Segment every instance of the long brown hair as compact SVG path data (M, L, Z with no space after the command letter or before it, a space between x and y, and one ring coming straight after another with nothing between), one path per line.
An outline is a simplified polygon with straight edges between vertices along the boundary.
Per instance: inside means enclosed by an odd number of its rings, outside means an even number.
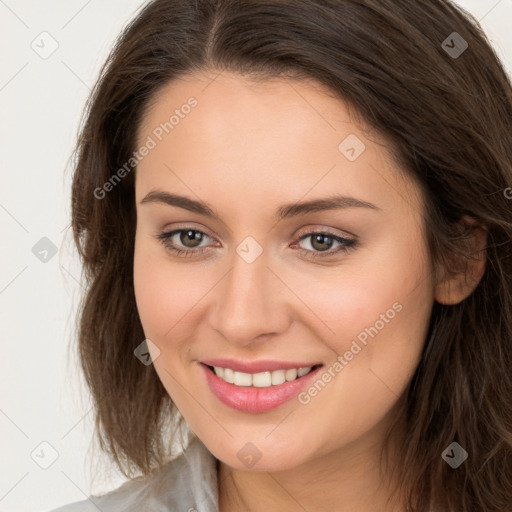
M154 0L144 5L120 35L87 102L75 152L72 192L72 231L83 265L86 289L78 316L78 346L80 362L93 399L99 444L128 478L137 472L148 474L166 462L171 438L162 431L178 413L153 368L140 363L133 353L145 338L136 307L132 274L136 220L133 159L138 125L157 91L181 75L204 70L231 71L260 80L277 76L313 79L327 86L390 142L397 162L419 183L426 199L425 224L432 263L468 262L467 235L460 221L465 215L487 227L486 270L474 292L459 304L447 306L435 302L420 364L402 400L401 418L406 418L407 431L395 470L410 511L427 512L432 504L436 511L483 512L512 510L512 108L511 81L475 17L447 0L247 0ZM453 470L440 455L453 442L459 443L470 456L461 466ZM123 165L126 171L104 194L105 185Z

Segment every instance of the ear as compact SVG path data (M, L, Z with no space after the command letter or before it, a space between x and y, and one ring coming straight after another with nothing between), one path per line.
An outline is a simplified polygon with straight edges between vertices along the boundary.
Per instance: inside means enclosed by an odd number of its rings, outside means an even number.
M465 248L468 253L467 259L461 255L455 255L455 262L453 256L450 261L455 263L455 270L443 268L441 273L443 274L435 288L435 300L441 304L448 305L454 305L459 303L470 295L474 290L480 281L485 271L487 235L487 228L466 215L461 222L470 230L469 238L465 242Z

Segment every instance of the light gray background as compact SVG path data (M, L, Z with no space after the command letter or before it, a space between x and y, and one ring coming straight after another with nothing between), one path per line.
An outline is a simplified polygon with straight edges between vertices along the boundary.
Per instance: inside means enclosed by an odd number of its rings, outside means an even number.
M102 492L116 487L125 480L116 472L111 480L104 477L105 459L92 457L89 450L93 421L89 398L71 350L68 360L67 346L73 338L74 317L80 292L80 267L70 236L70 157L82 108L106 55L118 33L144 2L140 0L50 0L43 2L32 0L0 0L1 67L0 74L0 219L2 247L0 269L0 322L2 391L0 402L1 460L0 485L0 511L42 511L83 499L92 492ZM477 16L512 77L512 0L459 0L459 4ZM37 258L32 249L45 236L56 246L57 254L44 263ZM59 48L47 58L41 58L30 45L38 46L41 53L57 43ZM51 463L53 455L57 458L46 470L39 466ZM52 37L39 35L46 30Z

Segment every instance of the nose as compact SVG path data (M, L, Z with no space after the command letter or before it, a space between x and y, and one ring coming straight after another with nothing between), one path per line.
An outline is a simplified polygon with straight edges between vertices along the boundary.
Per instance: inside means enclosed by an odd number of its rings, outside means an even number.
M255 261L249 263L236 253L234 254L232 267L216 288L215 303L210 315L210 326L228 341L242 347L253 343L257 340L262 341L286 331L291 320L291 316L287 299L291 294L283 283L269 266L265 250Z

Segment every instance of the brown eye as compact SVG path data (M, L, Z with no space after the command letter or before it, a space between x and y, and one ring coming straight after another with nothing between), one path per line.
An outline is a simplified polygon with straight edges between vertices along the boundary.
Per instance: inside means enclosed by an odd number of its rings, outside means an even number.
M329 250L332 246L334 241L333 237L330 237L323 234L316 234L311 237L311 244L313 248L320 251Z
M332 256L340 252L346 252L357 245L357 240L345 238L328 232L311 232L301 236L299 241L310 240L309 244L312 249L306 248L301 248L307 257L313 258L317 257ZM332 251L333 244L339 244L339 246Z
M195 229L186 229L179 229L169 232L159 233L156 238L160 240L166 248L177 255L191 256L200 254L208 248L199 246L204 239L205 238L211 238L203 232Z
M184 246L193 248L197 247L202 240L204 234L199 231L195 230L180 230L179 240Z

